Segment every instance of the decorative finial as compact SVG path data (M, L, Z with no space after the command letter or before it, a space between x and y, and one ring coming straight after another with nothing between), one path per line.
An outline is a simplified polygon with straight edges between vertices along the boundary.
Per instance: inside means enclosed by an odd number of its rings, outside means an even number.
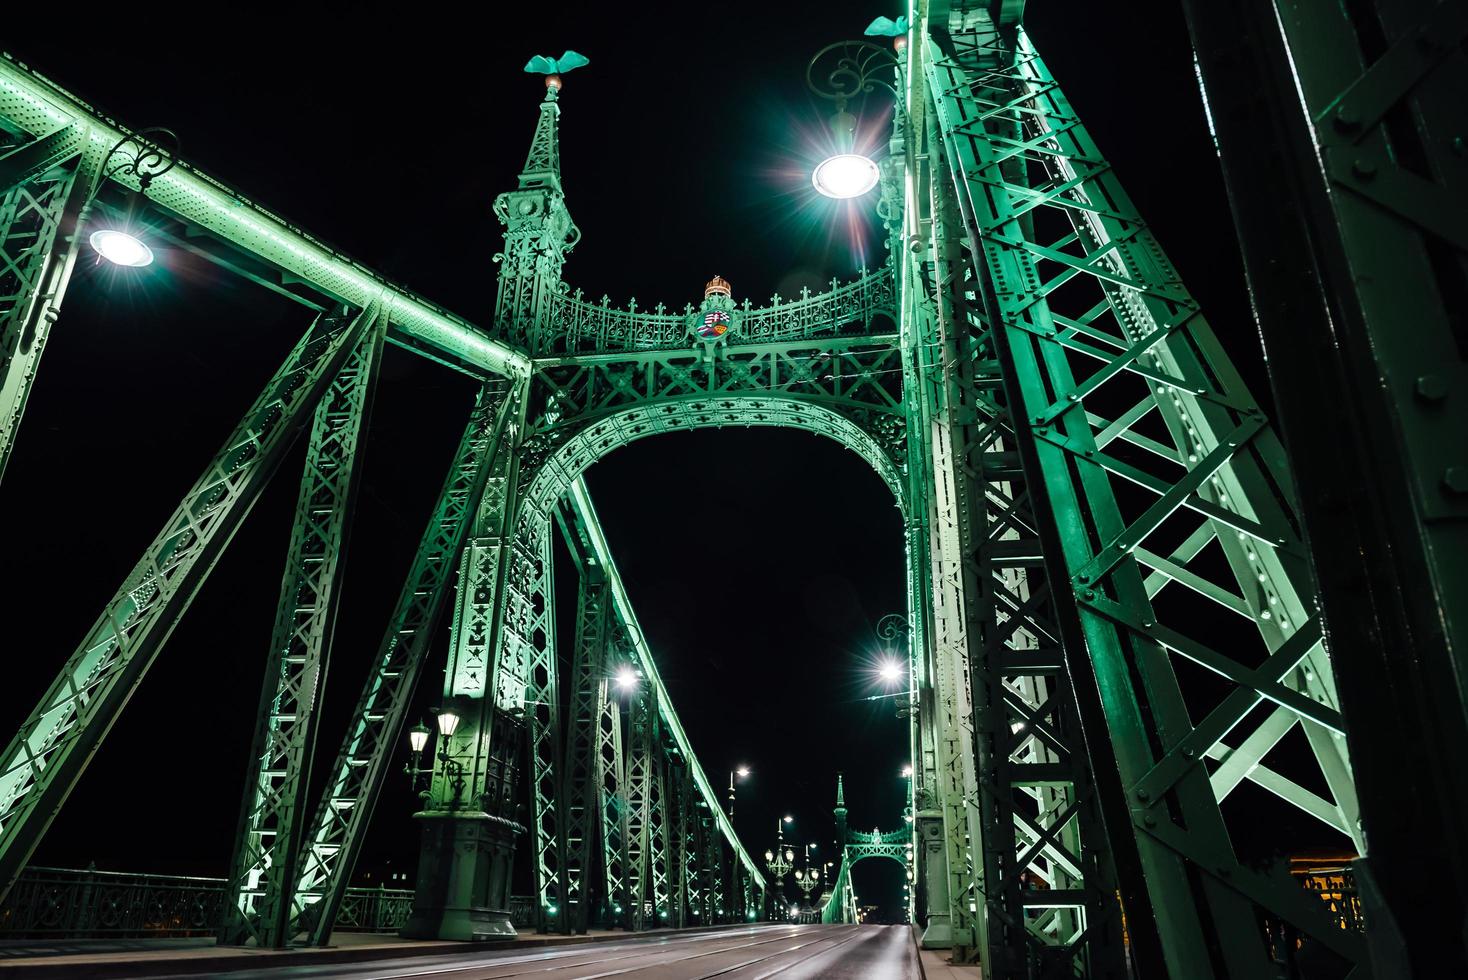
M721 276L715 275L706 285L704 294L706 299L713 295L717 294L727 297L732 297L731 287L727 280L723 279Z
M843 773L838 772L837 808L844 808L844 796Z
M537 73L545 75L545 83L548 90L547 98L554 98L554 94L559 92L563 84L562 75L576 68L589 64L589 59L577 52L567 49L559 59L542 56L534 56L527 63L524 69L527 73Z

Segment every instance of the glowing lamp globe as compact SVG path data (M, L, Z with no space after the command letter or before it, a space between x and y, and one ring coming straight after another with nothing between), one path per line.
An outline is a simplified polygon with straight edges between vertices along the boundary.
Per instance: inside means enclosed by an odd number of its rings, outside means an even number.
M138 238L124 232L111 229L104 229L94 232L90 237L90 243L97 253L114 264L127 267L142 267L153 263L153 254L150 248Z
M858 197L871 191L878 184L879 172L876 163L864 156L857 154L838 154L828 158L816 166L812 176L814 188L822 195L836 199L848 199Z
M409 732L410 747L414 753L419 753L423 751L426 746L430 733L428 728L420 723L414 726Z
M636 676L630 667L623 667L618 672L616 676L616 682L619 687L623 689L629 689L636 685Z
M897 681L902 676L902 668L895 660L886 660L881 665L879 669L879 673L882 680L889 683Z
M461 718L454 710L444 709L438 713L436 721L440 734L445 738L451 738L457 729Z

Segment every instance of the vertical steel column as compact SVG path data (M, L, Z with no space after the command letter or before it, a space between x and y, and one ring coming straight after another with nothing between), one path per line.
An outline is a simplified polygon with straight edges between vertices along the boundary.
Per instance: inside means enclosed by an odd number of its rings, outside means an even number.
M1467 975L1468 841L1462 832L1468 786L1461 760L1468 744L1468 344L1468 166L1465 162L1468 9L1461 3L1420 0L1216 4L1184 0L1197 61L1291 464L1337 674L1369 851L1354 865L1377 976Z
M600 805L597 757L600 748L598 739L599 701L608 609L606 584L599 567L582 564L578 599L577 628L571 689L569 728L563 772L566 820L567 893L564 925L570 932L583 933L587 930L594 859L593 854Z
M304 822L301 817L315 743L317 712L333 638L344 562L361 471L360 460L363 432L370 416L386 323L381 321L368 332L318 405L312 426L274 629L268 654L239 825L218 935L219 943L281 948L290 940L289 928Z
M666 927L671 923L675 898L671 891L670 850L669 838L670 810L668 795L667 753L669 748L665 740L658 710L653 710L651 720L654 729L653 740L654 749L651 761L651 787L648 825L651 892L650 897L653 904L653 926Z
M655 694L650 690L640 690L635 693L629 706L626 794L627 806L627 850L628 862L626 868L630 928L637 931L647 928L646 905L651 899L650 833L653 751L655 735Z
M528 739L531 810L531 842L535 852L533 867L540 931L563 931L563 906L570 887L567 878L564 810L568 802L562 791L559 768L563 760L554 605L553 560L549 522L520 521L516 544L516 558L507 587L507 616L504 634L507 651L517 647L523 652L508 658L523 665L525 714Z
M7 188L0 200L0 479L4 473L50 328L56 320L81 244L86 207L100 164L97 153L82 151L86 128L75 123L52 135L0 156L0 187ZM76 158L70 166L61 166L61 158L75 154Z
M0 893L7 891L100 743L296 437L307 426L317 403L379 314L375 306L355 316L339 313L319 316L155 538L3 754L4 770L0 774Z
M502 436L513 405L506 382L493 382L481 388L382 639L313 820L294 893L296 931L307 931L312 945L326 945L384 781L398 749L398 739L436 627L449 600L453 572L481 498L494 454L508 451Z
M939 865L929 879L929 924L922 941L930 948L953 947L960 962L988 947L981 931L986 920L975 912L984 901L976 855L981 846L978 779L974 755L974 727L970 672L970 633L978 628L976 570L969 560L977 531L972 505L983 491L981 485L973 485L966 464L963 426L973 420L973 407L964 403L969 393L957 372L964 368L949 290L940 286L934 293L935 332L945 368L933 394L936 400L929 440L934 478L928 497L931 535L935 714L932 724L937 770L934 800L941 814L942 853ZM931 206L935 276L941 283L963 274L949 251L952 231L944 226L942 206ZM942 201L943 184L933 183L935 198ZM927 848L929 865L939 856Z
M605 926L626 925L630 906L628 894L628 825L625 764L620 706L611 689L610 644L603 647L604 654L598 679L597 712L597 741L596 766L605 893L602 919Z
M444 706L455 710L461 719L454 733L440 749L421 817L424 834L413 910L402 932L409 937L470 940L515 934L508 907L508 871L500 865L513 861L514 837L525 830L515 820L514 787L505 787L502 780L514 778L521 726L509 721L524 716L533 658L531 639L535 617L546 615L549 608L529 611L522 599L532 591L532 580L550 572L542 560L549 540L518 534L519 445L525 423L527 381L518 381L503 436L507 451L495 454L462 559L453 632L443 692ZM497 731L513 732L517 744L503 747L493 743ZM554 672L543 680L554 688ZM540 722L530 717L526 726L533 728ZM502 812L488 812L491 803Z
M666 785L669 795L669 846L670 877L673 900L673 910L670 917L673 925L683 929L694 923L692 893L689 886L688 867L691 858L688 848L689 829L688 822L687 795L689 782L686 775L686 763L681 759L669 766Z
M703 826L696 803L697 797L697 788L689 772L685 767L680 791L682 843L682 876L684 880L688 925L705 926L712 924L708 914L706 877L704 870L706 855L703 845Z

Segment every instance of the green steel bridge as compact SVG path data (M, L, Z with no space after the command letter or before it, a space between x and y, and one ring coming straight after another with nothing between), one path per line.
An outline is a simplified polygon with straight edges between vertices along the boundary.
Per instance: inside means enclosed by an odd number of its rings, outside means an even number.
M340 909L438 620L452 617L442 726L424 799L422 857L405 936L471 939L510 933L510 869L518 852L532 864L534 927L549 933L764 919L771 885L725 816L639 626L581 475L614 448L660 433L724 426L785 426L823 435L858 453L889 486L906 524L912 820L892 833L841 833L845 856L823 917L851 921L850 865L884 855L909 868L925 944L982 964L987 977L1292 976L1304 948L1350 977L1463 974L1468 781L1462 767L1468 615L1468 371L1465 361L1465 7L1457 2L1185 1L1203 89L1233 206L1279 411L1268 420L1162 249L1022 27L1023 0L918 0L871 45L898 107L875 195L889 246L881 266L822 292L755 306L718 278L682 308L616 309L567 285L562 266L580 237L559 155L560 75L551 74L521 175L493 204L504 229L494 321L475 325L389 281L184 162L166 167L156 133L135 132L13 60L0 61L0 473L79 254L134 201L158 233L303 306L305 332L17 728L0 762L0 892L15 884L55 814L295 439L309 443L218 936L223 944L324 943ZM478 378L481 390L339 748L315 757L319 678L326 668L363 440L384 343ZM1342 929L1316 895L1238 858L1237 840L1270 831L1272 808L1307 817L1353 848L1367 932ZM579 587L574 637L556 638L551 549L558 533L574 555ZM330 766L325 795L307 798L311 766ZM624 669L642 678L631 696L611 686ZM1257 805L1226 805L1247 784Z

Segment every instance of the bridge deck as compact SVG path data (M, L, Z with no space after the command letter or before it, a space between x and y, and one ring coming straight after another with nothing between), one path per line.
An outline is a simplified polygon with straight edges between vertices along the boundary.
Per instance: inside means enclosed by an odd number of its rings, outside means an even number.
M748 927L664 932L534 948L485 949L455 945L454 951L406 954L384 946L378 958L335 963L327 950L307 964L296 959L266 966L276 954L269 951L244 950L236 963L225 965L213 960L199 972L179 961L184 950L158 954L148 962L115 954L55 957L47 962L0 964L0 976L59 976L64 964L90 977L199 977L227 975L232 980L297 976L321 980L385 980L442 976L462 980L492 980L530 976L569 980L614 976L637 980L691 980L715 977L730 980L761 980L779 975L780 980L916 980L922 975L910 929L902 926L801 925L754 925Z

